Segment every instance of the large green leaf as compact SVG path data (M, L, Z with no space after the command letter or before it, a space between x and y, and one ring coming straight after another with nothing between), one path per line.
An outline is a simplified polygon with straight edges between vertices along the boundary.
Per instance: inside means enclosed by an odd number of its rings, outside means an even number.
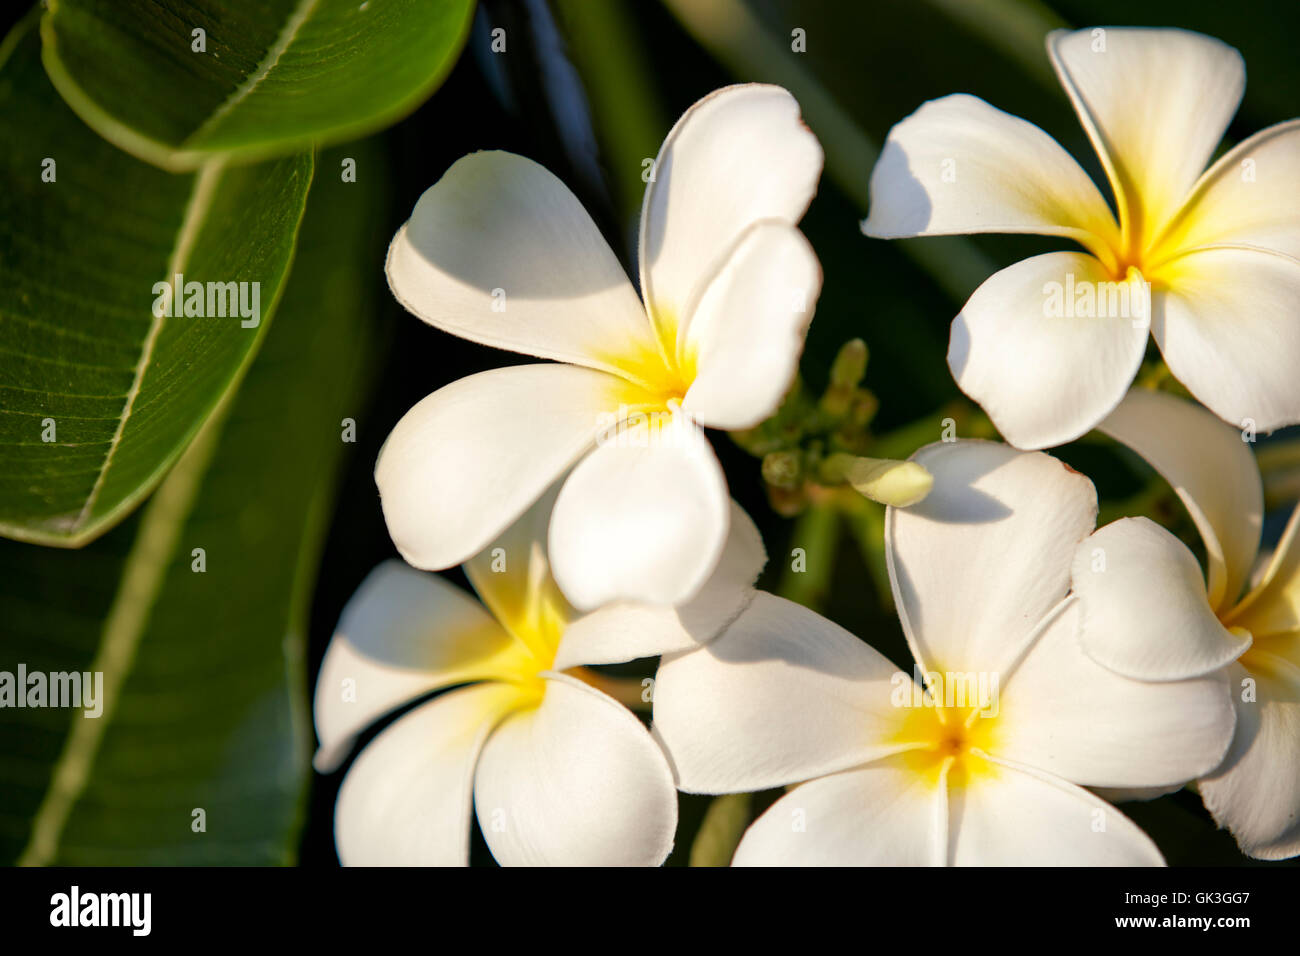
M231 152L259 158L281 154L314 142L339 141L381 128L414 110L446 76L463 44L472 18L473 0L223 0L51 0L42 25L45 64L52 80L79 115L112 143L168 170L192 169L214 155ZM199 29L205 50L195 51Z
M0 292L0 535L51 545L78 546L101 534L127 514L160 479L239 378L259 345L288 269L313 170L309 153L247 168L210 164L195 174L167 174L116 149L83 124L60 99L41 66L36 23L29 17L0 47ZM180 272L187 283L244 283L251 316L253 283L258 283L260 318L155 316L155 287ZM212 298L213 313L225 304Z
M357 184L321 175L312 192L293 278L261 354L233 401L210 422L137 515L89 547L74 552L0 541L0 672L102 671L105 707L99 719L68 709L0 708L0 859L59 864L278 863L292 860L308 772L309 720L303 664L305 618L341 457L357 446L342 441L341 419L356 416L374 328L373 314L383 252L377 164L359 144L347 149L360 165ZM196 808L205 811L206 833L192 829ZM203 549L204 572L194 571L197 548Z

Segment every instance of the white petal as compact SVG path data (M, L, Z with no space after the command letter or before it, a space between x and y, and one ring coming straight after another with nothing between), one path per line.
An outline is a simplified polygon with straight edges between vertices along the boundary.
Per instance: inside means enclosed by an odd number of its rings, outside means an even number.
M716 567L727 539L730 509L728 494L720 464L699 427L680 414L645 444L617 439L601 445L575 468L560 491L550 527L549 553L555 579L571 603L580 610L589 610L611 601L627 600L659 604L679 604L693 599Z
M797 787L770 807L746 832L737 849L732 865L739 866L914 866L943 865L946 839L946 797L943 788L931 786L906 765L903 757L881 759L862 768L824 777Z
M464 563L463 568L475 590L497 620L513 635L525 642L532 642L538 655L534 660L545 666L554 654L549 636L574 615L551 575L546 546L549 526L560 485L556 482L524 513L478 554ZM540 637L546 645L537 643Z
M795 227L779 222L763 222L748 230L735 252L708 287L686 326L686 349L698 370L682 406L705 425L726 429L752 428L776 411L794 376L821 285L821 267L809 243Z
M1250 643L1250 638L1234 634L1221 624L1207 598L1200 567L1191 552L1173 535L1147 518L1124 518L1105 526L1079 545L1073 564L1073 585L1083 610L1080 640L1083 651L1098 663L1128 677L1150 681L1175 681L1207 674L1235 660Z
M490 370L458 380L423 399L398 422L380 452L375 475L390 536L405 560L420 568L440 569L464 562L484 548L536 500L576 460L593 445L602 428L601 416L618 407L624 383L605 373L571 366L539 364Z
M1007 441L1020 448L1044 448L1066 443L1094 428L1122 399L1144 357L1151 316L1138 282L1114 283L1098 259L1082 253L1056 252L1025 259L992 275L973 294L952 324L947 362L960 388L982 406ZM1082 298L1092 289L1092 307ZM1111 312L1112 290L1116 308ZM1105 300L1104 310L1094 304ZM1124 308L1125 292L1130 306Z
M739 614L753 597L753 585L767 559L759 531L741 507L732 500L729 533L725 549L715 571L695 598L677 607L627 602L607 604L571 623L565 631L553 665L556 671L576 666L618 663L693 648L710 641Z
M850 768L906 748L897 739L910 710L891 706L891 686L898 669L876 651L841 628L804 607L760 591L732 625L714 641L700 649L666 657L659 668L654 695L654 730L666 746L681 789L687 792L721 793L754 791L784 785ZM910 689L911 676L900 675Z
M1087 791L1047 774L998 762L996 769L950 791L949 820L949 863L959 866L1161 866L1165 862L1155 844L1122 813Z
M521 649L473 597L438 576L417 570L392 559L374 568L346 605L324 657L316 687L314 715L320 749L314 761L319 772L331 772L346 755L356 735L378 717L433 690L468 681L509 676L516 672Z
M1236 429L1228 427L1194 404L1164 393L1135 388L1098 429L1127 445L1163 476L1182 500L1205 542L1209 561L1209 594L1211 605L1216 609L1228 607L1237 599L1252 570L1259 541L1263 507L1262 485L1250 446Z
M669 329L686 320L708 281L728 259L747 228L762 220L773 219L793 224L799 220L814 195L823 160L821 146L800 119L799 105L787 91L775 86L748 84L719 89L693 105L671 129L661 148L644 201L639 248L642 294L656 320Z
M413 709L384 730L363 750L347 774L340 789L335 814L335 840L341 863L351 866L463 866L468 864L471 802L475 766L485 739L500 718L520 701L518 690L507 685L489 683L451 691Z
M1245 67L1239 52L1215 38L1179 29L1106 28L1102 30L1054 31L1046 38L1054 67L1101 159L1119 201L1122 221L1128 234L1150 236L1175 213L1206 166L1238 106L1245 86Z
M994 728L996 755L1049 772L1079 785L1129 788L1178 786L1219 766L1233 736L1234 713L1224 674L1216 673L1199 679L1155 684L1125 678L1085 657L1078 643L1079 605L1077 601L1044 633L1001 686L1000 707Z
M1065 236L1085 243L1108 242L1117 237L1118 229L1102 195L1078 163L1049 135L1033 124L1002 111L973 96L959 93L928 102L892 128L872 174L870 215L861 227L866 234L881 238L978 233L1027 233Z
M483 751L475 778L475 806L480 826L495 859L503 865L650 866L661 864L672 849L678 806L671 773L662 751L636 717L616 702L583 683L563 675L549 674L544 700L538 708L512 715L493 733Z
M1163 270L1169 289L1153 296L1153 334L1172 373L1207 407L1233 426L1265 431L1300 422L1300 392L1295 373L1300 361L1300 260L1256 249L1212 248L1187 254Z
M386 268L392 292L408 310L439 329L486 345L617 372L619 355L657 351L648 320L627 276L581 203L558 178L531 160L507 152L485 151L462 157L420 197L409 220L392 239Z
M924 501L907 509L887 509L885 543L894 595L903 627L917 661L927 670L943 672L1001 672L1017 658L1042 621L1066 596L1075 545L1091 531L1096 517L1096 497L1091 481L1045 454L1020 452L1001 444L977 441L932 444L912 456L934 475L934 488Z
M1300 506L1296 506L1270 561L1258 584L1241 603L1224 617L1225 625L1246 627L1256 637L1275 635L1300 634Z
M1256 246L1300 258L1300 119L1274 125L1246 139L1219 159L1200 180L1165 242L1177 248L1186 249L1213 244L1231 244Z
M1198 785L1206 806L1220 825L1230 829L1244 853L1259 859L1278 860L1300 855L1300 670L1274 658L1272 669L1232 667L1230 677L1238 709L1238 730L1232 748L1221 770ZM1240 700L1245 690L1241 682L1248 676L1255 678L1255 701Z

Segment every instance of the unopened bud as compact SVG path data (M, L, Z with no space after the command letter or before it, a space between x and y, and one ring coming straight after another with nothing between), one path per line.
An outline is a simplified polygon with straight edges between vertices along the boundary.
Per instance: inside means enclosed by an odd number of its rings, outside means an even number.
M847 482L862 495L884 504L899 507L905 507L919 503L927 496L933 485L933 476L917 462L836 455L829 459L830 477Z
M830 373L830 383L834 387L856 388L861 382L865 374L868 358L868 349L863 339L852 339L842 346L833 362Z
M762 475L766 483L776 488L791 489L797 486L800 478L801 465L798 453L790 451L777 451L765 455L762 461Z

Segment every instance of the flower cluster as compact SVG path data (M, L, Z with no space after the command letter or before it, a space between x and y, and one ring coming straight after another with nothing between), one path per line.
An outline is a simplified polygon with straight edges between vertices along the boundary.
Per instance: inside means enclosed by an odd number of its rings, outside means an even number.
M1162 864L1160 850L1113 802L1157 796L1195 782L1208 810L1250 856L1271 859L1300 855L1300 517L1293 517L1269 561L1258 569L1264 496L1247 435L1300 421L1300 121L1264 130L1204 170L1245 86L1240 55L1217 40L1179 30L1110 29L1049 35L1050 57L1106 171L1115 206L1045 132L968 95L931 101L893 129L872 176L867 235L885 238L980 232L1036 232L1071 240L1083 250L1040 255L989 277L953 321L948 363L959 386L983 408L1010 444L945 436L900 462L771 451L761 442L794 377L822 281L818 260L797 225L815 192L823 153L788 92L763 84L726 87L697 102L667 135L646 190L639 241L639 296L580 203L555 176L523 157L492 151L463 157L421 198L391 244L386 271L395 297L422 320L459 337L549 360L472 375L432 393L396 424L375 467L386 522L402 558L377 567L346 607L321 669L315 706L320 771L340 767L367 725L412 703L355 758L337 799L336 842L343 863L467 864L473 817L500 864L660 865L673 849L679 792L722 794L791 788L748 828L734 854L735 865ZM792 461L885 502L884 549L894 604L913 659L902 670L869 645L803 605L754 589L767 557L756 526L733 500L703 427L746 433L774 473ZM1207 574L1184 542L1146 517L1124 517L1100 527L1093 482L1043 451L1097 428L1143 458L1178 494L1203 538ZM1174 376L1203 404L1131 385L1152 334ZM831 385L856 395L861 343L845 351ZM659 657L657 677L630 683L601 666ZM858 407L842 395L819 413L839 436ZM432 572L461 564L480 601Z

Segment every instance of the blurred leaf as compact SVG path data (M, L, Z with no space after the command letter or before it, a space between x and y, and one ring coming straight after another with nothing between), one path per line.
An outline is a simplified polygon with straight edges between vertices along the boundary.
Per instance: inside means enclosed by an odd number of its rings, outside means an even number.
M0 535L43 544L79 547L124 517L158 481L240 378L262 339L290 262L313 168L309 154L254 167L226 168L214 164L188 176L163 173L122 153L95 135L60 100L41 67L34 18L27 18L0 46L0 257ZM230 317L154 317L155 283L168 282L177 272L199 281L240 282L259 283L260 324L246 328L235 303Z
M364 143L347 148L359 162L356 184L323 175L312 189L296 270L266 347L233 401L210 422L136 517L84 550L66 552L1 541L0 671L103 671L104 710L98 719L67 709L0 709L0 858L58 864L261 864L293 861L309 764L310 727L303 667L305 621L341 457L354 446L341 442L341 419L357 417L361 377L373 338L374 283L382 256L380 177ZM191 830L195 809L206 813L206 833ZM338 169L339 158L322 158L322 168ZM206 570L194 571L200 547Z
M639 37L626 0L607 0L596 5L578 0L554 0L567 42L568 50L585 83L586 92L597 127L597 134L614 189L617 193L623 222L629 226L629 233L635 236L646 188L644 162L654 160L672 123L664 114L658 94L651 81L653 74L643 37Z
M337 142L379 129L410 113L433 92L452 67L468 32L474 0L265 0L256 4L232 0L51 0L41 25L46 69L62 95L82 119L115 145L166 169L193 169L214 155L233 152L258 158L288 153L316 142Z
M662 0L687 31L742 82L764 82L783 86L797 98L805 121L819 139L825 151L826 173L863 211L867 211L869 177L880 150L809 69L805 68L784 42L771 35L743 0ZM991 262L972 241L959 235L897 241L900 248L926 271L954 301L962 302L995 269Z
M749 793L718 796L711 802L691 848L690 867L724 867L729 865L737 847L750 821L751 797Z
M1049 8L1036 0L929 0L930 4L985 41L1037 82L1051 90L1061 89L1054 70L1044 51L1045 38L1052 30L1068 28L1068 24Z

